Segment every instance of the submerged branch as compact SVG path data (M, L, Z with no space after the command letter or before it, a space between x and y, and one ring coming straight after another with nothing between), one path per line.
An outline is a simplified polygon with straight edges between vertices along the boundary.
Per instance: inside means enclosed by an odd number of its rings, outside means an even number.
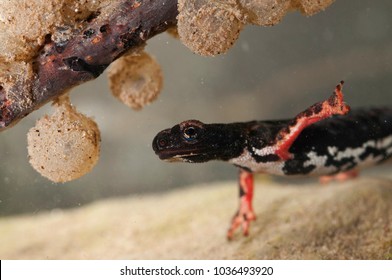
M111 63L122 55L143 45L150 38L176 24L177 10L177 0L130 0L120 2L109 15L101 15L99 11L91 14L84 22L83 28L72 30L68 39L60 42L53 39L51 34L47 35L39 53L33 60L30 69L31 73L28 79L18 79L9 89L0 83L0 130L9 127L28 114L75 86L98 77L107 67Z

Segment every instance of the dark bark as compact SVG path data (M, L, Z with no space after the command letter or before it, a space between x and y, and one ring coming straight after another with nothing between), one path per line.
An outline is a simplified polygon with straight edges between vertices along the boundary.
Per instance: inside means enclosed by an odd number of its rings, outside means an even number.
M75 86L96 78L115 60L127 52L143 45L146 40L176 24L177 10L177 0L129 0L120 2L119 6L115 8L110 16L105 18L96 13L85 20L86 27L80 30L76 30L69 40L60 43L52 41L48 34L45 44L33 62L34 79L27 85L23 82L15 84L8 93L0 85L0 129L6 128L14 124L29 113L62 94L67 90ZM15 96L9 96L10 91Z

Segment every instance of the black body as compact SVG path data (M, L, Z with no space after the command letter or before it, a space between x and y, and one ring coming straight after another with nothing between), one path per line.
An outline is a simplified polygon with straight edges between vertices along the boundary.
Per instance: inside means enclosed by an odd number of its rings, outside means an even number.
M284 175L305 175L317 170L321 165L334 167L332 173L350 170L371 157L376 158L376 162L381 162L391 157L392 151L392 108L374 108L372 109L356 109L343 116L334 116L310 125L301 132L289 149L293 157L284 161L280 171L273 173ZM277 155L272 152L264 152L265 148L274 147L278 140L278 133L290 124L291 120L260 121L226 124L205 124L194 120L182 122L182 123L159 133L153 140L153 149L162 160L196 162L203 162L211 160L217 160L230 161L250 171L261 172L263 166L270 163L282 161ZM246 153L250 154L252 163L237 164L235 159L242 157ZM324 161L316 161L316 157L324 157Z

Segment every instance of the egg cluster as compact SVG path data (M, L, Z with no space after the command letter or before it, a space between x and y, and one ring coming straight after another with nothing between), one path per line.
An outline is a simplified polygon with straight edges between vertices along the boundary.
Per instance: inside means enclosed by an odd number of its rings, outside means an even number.
M34 101L31 95L35 77L35 67L39 67L32 62L46 44L53 42L57 44L65 43L79 30L84 30L92 15L100 15L107 19L122 0L38 0L34 1L24 0L0 1L0 76L0 101L6 104L16 104L21 107L30 107ZM291 10L298 10L307 15L315 14L330 5L334 0L178 0L178 23L177 30L169 29L173 35L177 37L194 52L201 55L212 56L224 53L234 44L244 26L250 24L269 26L276 24ZM78 178L91 170L98 160L99 154L100 133L95 122L77 111L70 103L67 96L56 100L53 114L40 119L27 135L29 160L32 166L45 177L55 182L65 182ZM109 84L113 95L129 107L138 110L156 99L162 87L163 81L161 69L155 60L140 48L132 50L112 63L108 69ZM14 87L17 83L21 87Z
M102 15L107 17L120 0L38 0L34 1L22 0L20 1L0 1L0 39L2 43L0 47L0 99L4 93L4 99L14 103L14 96L20 96L20 93L13 92L15 84L23 85L23 99L16 100L20 106L28 106L32 101L29 93L31 89L34 76L32 61L42 47L49 40L57 43L66 42L72 34L72 30L83 29L87 23L86 19L97 11ZM100 148L100 132L95 122L76 110L70 103L68 97L61 97L54 104L54 114L43 116L29 132L27 136L29 160L33 168L43 176L54 182L67 182L78 178L89 172L98 161ZM133 109L140 109L154 100L158 95L162 87L163 80L160 67L157 62L140 48L135 51L116 60L108 70L110 87L114 96Z
M16 1L0 1L0 42L0 63L4 61L27 60L35 56L37 51L44 43L47 39L47 35L51 34L54 40L61 39L67 28L74 29L80 27L83 19L96 10L101 10L104 12L108 12L118 0L33 0L20 0Z
M180 38L185 45L195 53L206 56L214 56L226 52L234 43L237 39L244 25L249 24L264 26L271 26L279 23L288 12L294 10L298 10L309 16L323 10L335 0L178 0L179 11L178 20L178 31Z

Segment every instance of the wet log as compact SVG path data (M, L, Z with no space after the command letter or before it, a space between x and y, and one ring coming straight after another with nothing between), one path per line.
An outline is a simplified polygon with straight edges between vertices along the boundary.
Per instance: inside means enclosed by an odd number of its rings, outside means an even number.
M11 88L7 90L4 86L0 84L0 131L14 124L23 117L72 88L87 81L97 78L107 67L112 62L124 54L142 47L148 39L162 32L175 25L177 20L177 0L128 0L119 2L109 15L101 15L99 11L90 15L85 21L84 28L72 30L68 40L55 42L49 33L45 38L45 42L32 62L30 79L23 79L13 84Z

